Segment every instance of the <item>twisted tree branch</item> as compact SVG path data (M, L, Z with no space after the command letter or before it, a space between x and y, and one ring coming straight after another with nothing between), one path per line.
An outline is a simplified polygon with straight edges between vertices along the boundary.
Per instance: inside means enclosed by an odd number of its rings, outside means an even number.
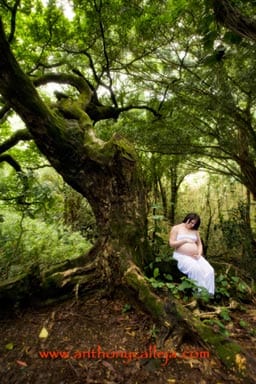
M5 154L5 155L0 156L0 163L5 162L6 162L16 170L16 172L22 172L22 169L19 163L10 155Z
M20 141L27 141L32 140L32 136L31 135L25 128L14 133L13 135L0 145L0 154L1 154L13 147Z

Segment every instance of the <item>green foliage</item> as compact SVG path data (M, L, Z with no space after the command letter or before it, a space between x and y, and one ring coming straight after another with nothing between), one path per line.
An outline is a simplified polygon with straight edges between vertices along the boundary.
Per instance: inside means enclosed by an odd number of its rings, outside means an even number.
M224 241L231 254L240 256L237 261L237 266L250 273L251 276L254 276L256 269L256 264L254 255L255 251L254 239L254 235L251 228L250 210L250 206L248 202L239 201L237 207L229 210L227 219L220 218L221 223L221 227ZM232 255L231 258L232 261Z
M243 320L240 320L239 322L239 326L249 332L250 335L254 337L256 336L256 329L250 325L247 321Z
M129 303L128 303L124 304L124 305L122 309L122 312L123 314L128 312L131 311L132 307Z
M12 20L11 3L1 2L0 7L8 36L15 21L15 33L11 43L12 50L25 71L34 80L52 71L61 73L70 74L74 68L78 69L98 93L99 103L120 107L127 106L127 112L122 114L118 120L96 124L97 133L107 140L115 130L124 133L146 153L143 160L150 198L149 204L156 203L149 218L150 232L155 259L148 268L156 286L165 280L174 291L177 287L167 269L164 273L158 264L169 263L172 252L161 237L165 230L168 207L163 204L165 196L173 207L177 205L177 191L185 175L199 167L223 173L243 183L255 195L255 178L248 175L255 175L256 146L254 101L256 96L255 47L232 32L219 28L215 21L211 2L190 0L155 0L73 1L73 16L69 20L59 2L54 0L48 2L25 0L19 5L15 20ZM1 167L0 193L9 206L22 213L27 221L31 218L43 225L41 219L46 221L54 234L63 212L63 196L58 189L58 185L47 180L38 181L38 173L31 170L23 175L8 173ZM234 258L236 252L246 256L247 270L251 269L253 239L244 223L234 216L222 221L224 240ZM75 230L90 224L91 232L96 229L92 214L75 197L66 195L65 221ZM12 148L9 152L26 169L38 166L42 162L34 143L24 143L18 148ZM228 298L236 291L241 299L247 290L241 282L232 281L232 277L224 278L220 275L217 279L217 293L220 298ZM24 220L20 229L16 229L15 241L6 242L11 249L4 248L11 261L18 245L16 258L24 256L19 235L23 241L27 230L23 231ZM1 136L6 142L16 127L13 121L1 121ZM151 112L142 109L128 110L131 105L153 107L161 116L154 116ZM159 196L159 181L164 181L166 190L172 181L172 190ZM223 252L219 234L214 245L214 251ZM247 0L244 13L250 16L253 9ZM190 289L183 280L180 291L185 292ZM224 49L221 58L217 47L223 45ZM191 188L186 193L191 207ZM31 248L33 254L42 254L40 250ZM193 193L193 204L196 205L196 193ZM158 152L157 158L148 151ZM218 198L218 193L215 188L214 200ZM242 1L235 1L236 5L241 6ZM51 107L49 95L46 104ZM183 194L182 211L185 207ZM205 197L199 194L200 201ZM39 245L40 236L36 234Z
M83 197L82 195L75 191L70 187L68 185L64 185L63 189L64 199L64 220L65 224L69 226L73 231L80 231L87 240L94 239L97 235L97 230L94 216L91 208L88 203Z
M181 300L185 302L189 301L192 297L199 298L203 301L207 302L209 299L209 294L204 288L200 288L196 285L194 281L190 279L183 275L180 282L168 281L155 277L146 278L154 289L159 290L169 291L171 295L177 299ZM171 280L171 276L169 274L168 279Z
M3 213L4 220L0 225L0 262L1 278L12 277L27 269L30 264L47 265L54 264L64 260L74 258L84 253L90 248L91 244L85 241L79 232L72 232L66 227L59 222L52 224L46 223L40 219L23 218L19 215L15 213Z
M206 319L203 321L204 323L212 326L215 330L228 337L229 335L228 325L230 324L231 320L230 312L229 308L225 307L219 307L216 312L216 317L210 319Z
M228 281L225 275L221 274L216 277L216 297L219 298L223 297L228 298L230 297L230 292L229 290L230 286Z
M237 247L242 242L250 242L251 240L250 234L251 236L249 221L249 211L248 202L243 201L239 201L237 207L230 209L228 213L229 219L224 221L221 216L221 222L224 239L227 243L230 249Z
M211 326L212 327L218 332L223 335L228 337L230 333L229 332L226 328L226 326L223 322L218 319L207 319L203 321L206 324Z
M2 167L2 177L0 183L0 189L2 205L4 208L8 207L32 218L41 218L49 222L53 222L61 218L62 213L59 211L63 205L63 197L60 190L60 179L52 169L48 168L48 170L29 170L26 172L17 173L12 170L7 169L7 167ZM52 209L52 213L50 216L49 213ZM18 155L17 159L21 159Z
M160 281L156 279L153 276L152 278L148 278L148 280L151 285L154 289L157 289L165 287L167 285L162 281Z
M172 258L173 251L163 239L159 238L154 245L156 251L154 260L149 265L146 269L148 280L154 289L159 290L169 290L173 296L186 302L192 297L199 298L204 302L209 302L210 297L207 291L203 287L199 288L193 281L179 273L176 264ZM226 303L232 298L242 302L252 300L254 289L241 277L233 272L226 273L220 272L215 275L216 290L215 291L215 301ZM229 315L224 308L220 315L224 321L229 319Z
M172 257L173 251L170 247L167 242L163 240L160 236L155 236L153 244L154 256L154 260L150 263L146 269L147 278L152 287L157 290L162 290L169 291L173 296L186 302L192 297L200 297L201 300L208 301L209 299L209 295L207 291L203 288L199 289L195 282L182 274L178 271L176 263Z
M231 320L230 313L228 309L229 308L224 307L221 309L220 316L223 320L228 322L229 321Z
M253 293L252 289L241 277L228 274L219 273L216 277L215 282L216 280L216 295L215 293L216 300L226 300L232 297L234 297L236 300L245 301L251 300Z
M249 327L249 325L246 321L242 320L241 321L240 319L239 324L241 328L245 328L245 329Z
M156 341L157 338L159 333L159 329L157 328L155 324L154 323L148 332L148 334L149 338L150 338L155 341Z

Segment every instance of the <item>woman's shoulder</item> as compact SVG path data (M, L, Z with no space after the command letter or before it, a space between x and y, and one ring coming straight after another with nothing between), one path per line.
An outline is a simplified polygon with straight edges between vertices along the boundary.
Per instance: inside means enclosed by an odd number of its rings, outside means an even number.
M178 224L174 225L171 229L172 232L176 232L180 230L182 228L182 224Z

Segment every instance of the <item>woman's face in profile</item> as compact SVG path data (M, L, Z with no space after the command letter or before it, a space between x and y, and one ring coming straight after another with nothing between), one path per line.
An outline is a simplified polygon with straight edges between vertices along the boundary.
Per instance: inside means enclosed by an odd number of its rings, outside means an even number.
M188 229L193 229L196 223L196 220L192 220L194 219L190 220L187 220L186 225Z

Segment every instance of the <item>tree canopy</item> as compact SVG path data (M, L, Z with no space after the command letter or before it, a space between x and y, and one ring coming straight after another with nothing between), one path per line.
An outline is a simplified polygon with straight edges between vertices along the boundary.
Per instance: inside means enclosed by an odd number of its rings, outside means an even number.
M244 30L249 30L253 23L249 21L251 7L248 2L244 15L228 1L207 3L201 8L194 1L162 2L160 6L157 2L133 2L126 4L121 1L112 2L90 1L85 4L79 3L68 7L64 4L53 2L46 5L39 1L32 3L0 3L8 40L20 64L41 94L45 88L55 90L55 102L62 100L62 93L74 97L84 87L86 110L94 124L106 119L109 132L118 131L118 126L127 127L129 135L137 140L138 144L160 153L200 155L216 159L216 169L231 174L247 186L255 196L253 178L255 173L254 164L255 139L253 113L254 83L247 80L253 78L253 69L254 48L248 39L241 39L241 30L235 30L227 21L236 18L243 22L248 19L248 23L244 25ZM30 140L30 133L22 131L15 133L14 137L1 145L2 154L20 140ZM1 161L7 161L17 168L18 164L8 155L2 156ZM10 108L3 100L1 115L5 117ZM239 148L241 135L246 138L243 149ZM119 117L124 123L115 124L116 128L110 128ZM222 29L216 22L226 25L230 30ZM96 132L101 135L100 125Z
M0 301L13 305L18 283L20 300L57 300L62 297L96 294L102 296L123 288L143 306L168 334L180 326L182 337L190 332L215 349L228 368L241 369L237 357L247 358L246 353L231 342L223 343L223 334L216 338L212 329L190 317L189 312L173 297L164 299L151 288L146 272L151 270L154 279L161 275L160 267L154 267L159 252L157 226L162 217L157 211L158 200L161 200L163 216L173 224L176 218L179 188L188 174L202 169L229 177L230 183L234 180L244 186L247 193L246 210L239 206L239 220L227 223L221 213L221 203L218 195L217 204L221 230L228 240L236 233L248 234L246 244L236 243L248 262L254 251L255 243L248 210L251 195L256 198L255 65L255 22L251 17L255 2L227 1L157 0L92 0L67 2L59 0L0 0L0 127L1 131L0 160L10 171L9 183L12 194L2 185L6 201L15 201L15 209L43 203L55 205L46 185L41 188L36 203L37 192L33 170L51 165L66 183L60 199L65 200L66 223L73 204L73 212L81 207L81 196L86 199L94 215L95 240L91 248L79 257L68 260L43 272L37 260L19 280L8 282L0 289ZM209 212L206 233L207 240L212 223L211 186L209 182L205 206ZM72 239L53 226L51 231L64 239L60 249L64 249L65 241L72 244ZM77 252L81 252L83 242L78 234ZM30 218L36 213L36 208L25 211ZM66 189L68 184L81 195L76 195ZM149 236L149 217L153 226L152 237ZM253 372L248 369L245 376L251 379ZM25 229L24 212L20 222ZM153 202L153 214L150 218L150 206ZM247 363L253 366L254 360L248 359ZM1 172L6 173L6 167L1 166ZM181 325L177 320L180 316L183 320ZM223 288L221 297L227 293Z

